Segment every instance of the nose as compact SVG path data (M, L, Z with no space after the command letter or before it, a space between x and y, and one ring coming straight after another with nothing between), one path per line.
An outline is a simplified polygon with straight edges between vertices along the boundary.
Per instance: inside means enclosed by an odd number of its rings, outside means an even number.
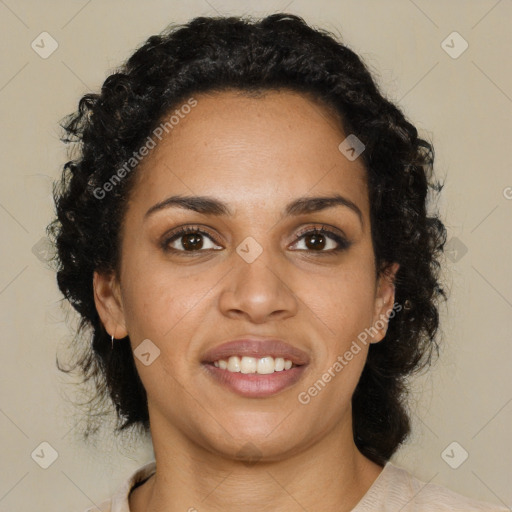
M225 289L220 293L219 304L222 314L229 317L244 319L256 324L264 323L271 320L285 319L296 315L298 308L298 299L294 292L290 272L286 272L285 263L282 259L279 265L277 255L273 258L267 257L269 251L264 251L255 261L248 263L235 254L236 261L233 270L229 273L225 283Z

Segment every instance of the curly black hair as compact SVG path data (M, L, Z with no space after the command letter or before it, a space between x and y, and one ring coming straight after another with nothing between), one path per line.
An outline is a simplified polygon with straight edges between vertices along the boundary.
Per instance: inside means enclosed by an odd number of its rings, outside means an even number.
M327 30L312 28L299 16L280 12L255 21L249 17L198 17L183 25L170 25L162 34L152 36L104 81L101 92L82 96L77 111L60 122L65 131L62 140L78 150L64 166L61 179L53 185L56 217L46 229L56 248L55 265L59 290L81 316L72 346L82 349L71 368L57 367L66 372L78 369L84 385L91 380L95 386L92 398L87 403L90 412L86 437L97 430L92 422L113 403L117 412L116 434L130 427L149 433L147 395L137 372L128 336L116 342L114 350L96 309L93 297L93 271L119 272L120 231L137 168L110 188L107 198L100 200L97 192L134 153L169 113L193 94L235 90L248 95L274 90L290 90L316 99L341 119L345 134L354 134L366 147L361 157L366 170L370 204L370 218L377 277L387 270L393 261L401 264L395 278L395 300L402 306L390 321L384 341L370 346L366 364L352 398L354 441L361 453L383 466L407 437L411 428L407 403L408 377L431 364L433 354L438 355L439 299L448 297L440 285L441 257L446 239L446 228L437 213L427 212L427 204L443 187L433 176L434 151L432 144L423 139L397 106L382 95L363 60Z

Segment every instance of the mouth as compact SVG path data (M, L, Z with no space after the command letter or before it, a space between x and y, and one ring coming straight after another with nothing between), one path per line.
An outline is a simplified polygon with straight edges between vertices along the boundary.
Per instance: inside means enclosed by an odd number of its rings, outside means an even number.
M297 383L309 363L309 356L303 351L280 340L245 338L223 344L209 351L203 356L202 363L208 374L216 383L241 396L255 398L264 398L275 394Z
M212 363L215 367L232 373L255 374L263 375L272 374L275 372L287 371L294 367L301 366L294 363L288 358L267 356L261 357L262 358L243 356L232 356L227 359L223 359L217 360Z

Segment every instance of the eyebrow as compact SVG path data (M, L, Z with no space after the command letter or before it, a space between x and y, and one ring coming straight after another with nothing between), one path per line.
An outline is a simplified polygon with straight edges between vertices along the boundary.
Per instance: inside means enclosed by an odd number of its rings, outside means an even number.
M207 196L184 196L176 195L167 198L149 208L144 216L144 220L158 211L172 207L180 208L197 212L204 215L223 216L228 216L232 217L234 214L227 204L217 199ZM357 215L362 226L364 226L363 217L361 210L355 203L339 194L318 197L308 196L300 197L287 204L281 217L290 216L297 216L305 214L317 212L330 208L341 206L345 207L353 211Z

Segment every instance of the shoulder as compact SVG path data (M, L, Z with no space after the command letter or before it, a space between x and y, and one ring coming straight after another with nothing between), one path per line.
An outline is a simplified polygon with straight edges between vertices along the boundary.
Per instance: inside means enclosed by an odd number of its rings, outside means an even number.
M406 470L388 462L379 476L353 512L366 512L372 510L378 510L384 512L400 510L402 512L503 512L510 510L506 507L468 498L440 485L424 482L416 478Z
M156 462L152 461L138 468L126 479L122 483L111 498L104 501L91 507L87 508L84 512L130 512L129 505L129 495L133 488L147 479L155 473L156 469Z

